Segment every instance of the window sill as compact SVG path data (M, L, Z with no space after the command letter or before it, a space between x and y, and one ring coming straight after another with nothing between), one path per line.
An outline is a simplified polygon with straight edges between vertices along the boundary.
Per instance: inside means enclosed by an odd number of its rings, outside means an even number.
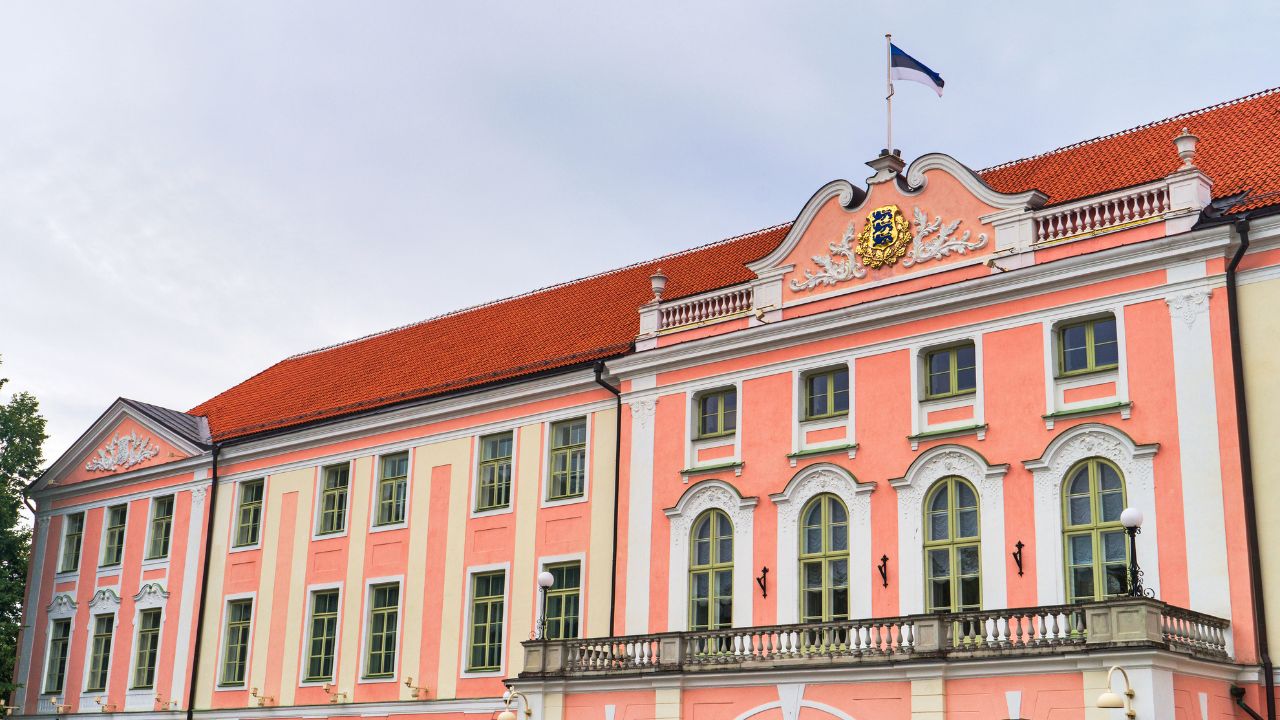
M1053 378L1057 381L1073 380L1079 378L1104 373L1119 371L1119 365L1115 364L1086 370L1077 371L1066 373L1058 373Z
M711 465L691 467L681 470L681 475L686 483L692 476L723 471L733 469L735 476L740 476L744 465L741 461L734 462L722 463Z
M813 423L832 422L848 418L849 413L847 412L829 415L813 417L801 417L799 421L802 425Z
M543 500L541 504L541 508L548 508L583 503L587 501L587 497L584 493L583 495L575 496L567 498L547 499Z
M141 569L144 571L159 569L167 569L169 564L170 558L166 556L157 558L143 560L141 564Z
M955 437L967 435L976 435L978 440L984 440L988 426L984 424L976 424L925 432L909 436L908 440L911 444L911 450L918 450L920 443L938 439Z
M78 580L79 576L79 569L71 569L73 570L60 571L54 575L54 583L59 584L67 582L74 582ZM57 693L52 693L56 695Z
M496 508L480 509L473 510L470 514L471 519L499 516L512 513L514 509L509 503L508 505Z
M377 684L396 683L397 679L394 674L389 676L362 677L357 680L357 684Z
M934 395L926 395L920 399L920 403L929 403L937 401L946 401L957 400L967 398L972 398L976 396L976 389L972 389L953 393Z
M847 451L850 459L855 457L856 451L859 447L859 443L843 443L841 444L802 450L787 455L791 467L795 467L800 459L805 458Z
M261 543L254 543L256 544L228 548L227 553L237 553L253 551L261 549Z
M1074 418L1116 413L1120 413L1122 418L1126 420L1130 418L1132 406L1132 402L1124 401L1119 401L1091 406L1053 412L1042 416L1046 424L1046 429L1053 429L1055 421Z
M407 529L408 526L407 521L402 521L397 523L371 526L369 533L376 533Z
M348 536L348 531L344 528L343 530L339 531L321 534L313 534L311 538L313 542L320 542L344 538Z

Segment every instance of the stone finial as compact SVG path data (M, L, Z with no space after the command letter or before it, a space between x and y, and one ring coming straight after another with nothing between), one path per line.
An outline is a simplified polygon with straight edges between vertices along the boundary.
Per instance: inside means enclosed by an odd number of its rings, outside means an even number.
M654 274L650 276L652 290L654 295L654 301L660 301L668 279L659 267Z
M1195 167L1194 160L1198 138L1197 136L1190 133L1188 128L1184 127L1180 135L1174 137L1174 142L1179 157L1182 161L1181 169L1190 169Z

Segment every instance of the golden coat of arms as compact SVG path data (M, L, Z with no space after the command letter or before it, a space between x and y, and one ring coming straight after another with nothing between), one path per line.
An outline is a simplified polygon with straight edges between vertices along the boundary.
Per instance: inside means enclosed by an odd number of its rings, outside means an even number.
M873 210L868 214L865 224L857 238L855 249L862 265L874 269L895 264L905 253L912 240L909 222L896 205L886 205Z

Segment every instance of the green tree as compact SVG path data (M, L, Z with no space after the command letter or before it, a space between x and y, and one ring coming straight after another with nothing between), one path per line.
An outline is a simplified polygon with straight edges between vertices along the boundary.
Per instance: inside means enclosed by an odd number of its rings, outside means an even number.
M31 393L22 392L12 395L8 402L0 405L0 693L7 695L18 686L14 674L18 651L17 642L22 617L31 538L31 527L25 518L23 488L39 474L43 461L42 446L46 437L46 420L39 412L39 403ZM8 381L6 377L0 378L0 391Z

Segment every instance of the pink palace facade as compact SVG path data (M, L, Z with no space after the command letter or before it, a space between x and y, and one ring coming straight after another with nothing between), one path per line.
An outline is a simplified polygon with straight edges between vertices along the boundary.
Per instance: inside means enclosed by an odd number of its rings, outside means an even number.
M495 718L510 686L538 720L1101 720L1125 716L1096 702L1126 671L1138 719L1241 719L1274 710L1267 621L1280 599L1279 532L1258 519L1280 501L1274 354L1280 286L1280 92L1269 91L976 173L946 154L879 155L866 182L828 182L784 225L287 359L185 413L121 398L28 489L38 509L13 712L25 716L108 714L144 718ZM1131 594L1136 567L1144 594Z

